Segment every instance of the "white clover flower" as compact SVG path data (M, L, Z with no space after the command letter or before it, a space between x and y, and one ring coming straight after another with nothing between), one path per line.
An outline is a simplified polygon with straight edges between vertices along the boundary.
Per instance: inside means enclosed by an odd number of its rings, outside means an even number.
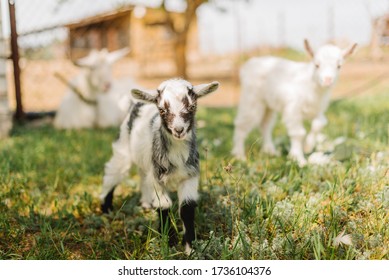
M320 199L320 195L319 194L315 194L315 195L310 196L308 202L307 200L306 206L309 208L313 208L318 206L319 204Z
M285 200L277 202L273 210L273 215L279 218L286 220L293 216L294 212L294 205L289 202Z
M284 239L286 238L279 235L275 235L277 236L272 240L272 247L271 245L272 250L277 252L278 251L283 251L284 249L284 243L286 239Z
M273 196L274 197L278 197L283 195L284 194L284 190L283 189L272 182L268 182L263 186L266 190L267 195Z

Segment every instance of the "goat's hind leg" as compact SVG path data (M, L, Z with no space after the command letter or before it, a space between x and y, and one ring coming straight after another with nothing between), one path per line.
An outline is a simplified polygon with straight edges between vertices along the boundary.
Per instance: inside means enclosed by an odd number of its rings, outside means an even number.
M101 203L101 208L103 213L107 213L113 210L113 206L112 201L115 188L124 178L127 175L131 165L129 153L124 141L120 142L120 138L118 141L113 144L113 155L110 160L106 163L105 168L102 191L100 195Z
M275 156L279 156L280 154L276 149L273 142L272 136L272 132L276 121L277 113L269 108L267 108L264 115L263 119L261 123L261 130L263 138L262 152Z
M289 153L289 157L297 161L301 167L307 164L307 162L304 156L303 149L303 141L305 137L306 133L303 123L302 118L297 114L295 112L293 107L290 107L284 112L283 117L283 121L287 129L288 135L290 137L291 147Z
M260 124L264 115L265 111L265 104L257 102L254 107L252 102L245 101L239 105L238 114L235 120L235 126L233 140L233 147L232 154L239 159L245 159L245 154L244 147L245 141L248 135L252 130L255 127Z

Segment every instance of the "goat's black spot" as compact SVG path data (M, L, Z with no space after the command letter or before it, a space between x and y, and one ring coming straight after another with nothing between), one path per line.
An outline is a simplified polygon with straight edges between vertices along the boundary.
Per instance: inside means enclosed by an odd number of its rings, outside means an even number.
M172 134L172 132L170 128L169 129L169 125L171 125L173 121L175 116L174 114L170 112L170 105L168 102L164 102L164 113L162 114L160 114L163 127L167 130L166 131Z
M139 117L139 113L140 109L146 103L137 102L139 103L135 103L130 109L131 111L129 120L127 125L129 133L131 133L134 121Z
M150 127L152 127L154 124L156 119L157 119L159 115L157 112L151 119L150 123Z
M187 96L184 96L181 101L183 102L181 103L183 103L185 108L188 108L189 106L189 100Z
M193 99L191 100L196 100L197 98L196 94L193 89L193 87L188 87L188 95Z

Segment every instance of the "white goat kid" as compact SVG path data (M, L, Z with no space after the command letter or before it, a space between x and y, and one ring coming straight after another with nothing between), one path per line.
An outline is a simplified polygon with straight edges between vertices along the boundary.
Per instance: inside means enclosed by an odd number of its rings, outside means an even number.
M125 116L120 107L119 102L120 96L111 90L117 90L112 79L112 64L127 54L130 50L127 48L109 53L106 49L100 51L94 50L86 57L79 59L74 63L81 68L82 72L69 83L78 91L78 95L70 88L64 97L56 114L54 122L54 126L59 129L76 129L96 127L105 127L119 125ZM127 91L132 89L128 87Z
M251 59L243 65L240 72L241 88L241 97L235 124L232 155L245 160L244 143L249 132L255 127L260 127L262 132L263 140L262 150L267 153L277 155L278 153L273 143L272 132L276 119L277 112L282 113L282 120L286 127L291 141L289 156L302 166L307 163L303 150L308 153L314 149L317 135L326 124L327 120L324 114L329 104L330 93L337 79L339 70L343 63L345 58L355 51L356 43L344 50L332 45L324 45L314 53L306 39L304 43L306 51L310 54L312 61L308 63L301 63L275 57L260 57ZM312 120L311 129L306 138L306 132L303 125L303 120Z
M141 179L141 203L143 207L148 208L152 207L158 209L160 216L160 231L163 232L163 228L168 229L170 246L177 242L176 234L169 219L168 210L172 205L168 192L177 190L180 210L180 215L184 225L184 231L183 243L188 254L191 250L191 243L195 239L194 220L194 213L198 195L199 173L199 155L197 150L195 126L195 116L197 104L197 99L214 91L218 88L219 83L215 82L194 86L185 80L177 79L164 81L155 91L148 91L133 89L132 94L135 99L142 100L142 102L134 103L121 127L119 139L113 145L113 156L105 166L105 171L101 196L102 210L105 214L112 209L112 202L114 189L124 178L133 164L138 166Z

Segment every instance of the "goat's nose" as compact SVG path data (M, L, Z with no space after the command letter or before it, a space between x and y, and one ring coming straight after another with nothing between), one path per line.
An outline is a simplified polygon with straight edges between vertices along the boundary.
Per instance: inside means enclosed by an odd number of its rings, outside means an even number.
M107 82L106 84L105 82L104 89L106 91L110 90L111 86L111 83Z
M180 135L184 130L184 127L180 126L181 127L175 127L174 130L176 133Z
M333 80L333 78L331 77L324 77L323 81L324 79L324 84L327 85L328 85L332 84Z

